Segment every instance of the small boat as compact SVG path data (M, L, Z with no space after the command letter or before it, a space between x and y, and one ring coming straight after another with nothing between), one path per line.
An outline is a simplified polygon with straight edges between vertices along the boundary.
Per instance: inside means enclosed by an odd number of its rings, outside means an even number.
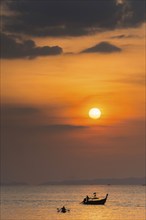
M57 211L63 213L65 213L71 211L63 206L62 208L57 208Z
M105 197L105 198L100 199L98 198L94 198L96 197L90 198L88 197L84 198L84 199L81 203L85 205L104 205L106 202L108 195L107 193Z

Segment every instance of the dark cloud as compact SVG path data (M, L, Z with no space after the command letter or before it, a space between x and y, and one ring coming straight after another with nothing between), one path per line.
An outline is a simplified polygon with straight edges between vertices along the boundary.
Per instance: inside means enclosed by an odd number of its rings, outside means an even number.
M41 117L41 113L42 115L41 109L32 106L19 104L14 104L2 103L1 106L1 127L7 130L22 130L24 133L24 129L26 132L32 125L33 127L35 123L39 123L38 122Z
M1 33L1 58L11 59L16 58L30 58L28 59L34 58L40 56L58 55L62 53L63 52L62 48L58 46L54 46L50 47L48 46L38 47L33 40L19 41L19 42L15 39L9 35L7 35L3 33Z
M118 39L131 38L140 38L140 36L136 35L130 35L120 34L122 35L118 35L110 37L112 39Z
M80 52L83 53L106 53L121 52L122 50L122 49L114 45L107 42L100 42L100 43L92 47L86 49Z
M134 26L132 27L140 25L141 23L145 21L145 16L146 12L145 7L145 0L125 0L123 5L122 12L123 12L121 18L121 22L123 22L125 27Z
M17 1L5 1L5 7L7 7L8 13L2 17L3 23L3 30L13 33L25 34L35 36L79 36L83 35L90 34L98 30L98 31L110 29L114 29L118 27L134 27L140 25L145 19L145 15L144 0L126 0L120 4L115 0L97 0L85 1L81 0L77 1L67 0L58 1L40 0L34 1L22 0Z
M65 124L54 124L50 125L40 126L38 129L42 130L40 131L51 132L64 132L77 130L84 129L88 128L88 126L77 125Z
M118 39L125 38L127 36L123 34L119 35L110 37L113 39Z
M16 105L12 104L14 105L10 104L12 105L8 104L2 104L1 107L2 114L5 114L13 116L11 117L18 116L29 115L31 116L35 114L40 112L41 111L37 108L30 106L22 105L18 105L14 104Z
M29 129L29 130L37 132L49 132L47 133L57 132L70 131L88 128L88 126L76 125L68 124L56 123L56 118L52 115L52 117L50 116L52 118L49 118L44 114L43 109L27 105L15 104L4 104L4 102L1 106L1 115L2 123L3 127L12 128L17 130L17 129L25 131ZM47 119L45 123L40 122L45 116ZM52 110L48 108L48 114L52 114ZM54 118L54 120L51 119Z

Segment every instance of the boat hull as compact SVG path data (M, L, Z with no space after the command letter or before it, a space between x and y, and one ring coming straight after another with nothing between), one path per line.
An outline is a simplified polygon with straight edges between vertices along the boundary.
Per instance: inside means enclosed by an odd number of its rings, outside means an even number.
M106 202L108 195L108 193L104 199L93 200L95 199L90 199L87 201L83 201L82 204L87 205L104 205Z

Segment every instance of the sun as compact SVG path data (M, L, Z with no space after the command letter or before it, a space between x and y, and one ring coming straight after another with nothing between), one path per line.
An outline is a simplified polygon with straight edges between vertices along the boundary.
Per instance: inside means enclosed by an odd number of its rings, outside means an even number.
M89 117L93 119L97 119L101 117L101 112L99 108L91 108L89 111Z

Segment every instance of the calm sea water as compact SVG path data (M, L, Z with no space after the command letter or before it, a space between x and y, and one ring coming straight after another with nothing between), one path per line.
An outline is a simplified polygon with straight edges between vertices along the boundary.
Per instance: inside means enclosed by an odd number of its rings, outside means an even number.
M117 186L109 185L111 186L87 185L82 185L78 186L15 186L11 187L9 186L1 187L1 220L145 220L146 218L146 195L145 186ZM109 196L105 205L103 206L87 206L80 204L82 200L87 194L91 196L93 192L97 192L97 196L104 196L109 192ZM64 205L71 210L67 213L58 213L56 210Z

